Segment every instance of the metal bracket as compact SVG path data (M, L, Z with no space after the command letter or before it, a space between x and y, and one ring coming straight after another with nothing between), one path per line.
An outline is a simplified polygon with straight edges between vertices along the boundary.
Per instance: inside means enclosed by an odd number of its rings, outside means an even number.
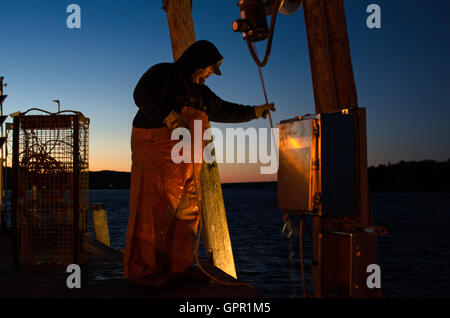
M316 159L312 161L312 170L318 170L319 168L319 161L320 160Z
M314 125L312 132L313 132L313 135L318 136L319 134L319 130L317 125Z
M321 192L317 192L314 194L313 201L314 199L313 204L313 210L316 212L320 211L319 210L321 199Z

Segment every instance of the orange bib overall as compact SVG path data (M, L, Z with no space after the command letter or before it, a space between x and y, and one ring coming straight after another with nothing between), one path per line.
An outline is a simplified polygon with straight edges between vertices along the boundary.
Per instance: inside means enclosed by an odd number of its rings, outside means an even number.
M132 161L130 193L130 212L127 231L126 246L124 257L124 271L125 277L138 278L152 274L179 273L183 272L193 264L195 237L199 221L201 204L200 172L202 163L193 163L194 147L194 139L202 137L209 118L204 112L191 107L185 106L180 113L187 121L191 136L191 163L174 163L171 157L172 147L181 141L171 139L171 133L167 127L145 129L133 127L131 139ZM194 120L202 120L202 136L194 136ZM206 142L202 139L202 154L196 156L203 161L203 150Z

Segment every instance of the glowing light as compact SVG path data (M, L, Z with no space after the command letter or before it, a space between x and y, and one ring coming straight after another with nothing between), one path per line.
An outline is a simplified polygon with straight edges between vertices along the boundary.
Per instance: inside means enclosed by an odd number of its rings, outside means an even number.
M292 138L289 138L289 141L294 147L295 148L297 149L300 148L300 147L296 141Z
M288 141L287 148L301 149L310 147L310 138L306 137L301 137L299 138L288 138L287 141Z

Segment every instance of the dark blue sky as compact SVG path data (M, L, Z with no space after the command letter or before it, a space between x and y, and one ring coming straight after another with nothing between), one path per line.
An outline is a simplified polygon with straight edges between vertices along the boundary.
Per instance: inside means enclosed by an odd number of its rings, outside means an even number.
M61 100L63 109L78 109L91 119L90 164L92 170L108 169L130 171L130 149L129 145L131 122L136 110L131 95L138 78L154 63L173 60L166 17L159 0L124 1L77 0L69 1L32 1L2 0L0 6L0 75L5 76L9 85L5 90L9 96L4 106L6 113L25 110L33 106L56 111L56 105L50 101L57 98ZM450 130L447 120L450 116L449 71L449 23L450 1L430 1L378 0L366 1L344 0L353 64L360 106L367 108L369 164L426 159L447 160L450 156ZM256 67L240 34L231 31L231 22L240 16L236 0L213 1L209 0L194 0L193 16L197 39L207 39L215 43L225 58L222 68L223 76L213 78L206 83L222 98L245 104L260 104L264 102ZM291 16L278 16L270 63L263 70L269 97L277 106L277 112L273 116L274 123L302 114L315 112L303 13L301 9ZM382 12L382 28L378 30L366 28L366 7L372 3L380 4ZM66 7L72 3L78 4L82 11L81 30L66 28ZM268 121L260 120L247 123L244 127L268 127ZM231 125L215 124L213 126L223 128ZM259 44L260 55L265 49Z

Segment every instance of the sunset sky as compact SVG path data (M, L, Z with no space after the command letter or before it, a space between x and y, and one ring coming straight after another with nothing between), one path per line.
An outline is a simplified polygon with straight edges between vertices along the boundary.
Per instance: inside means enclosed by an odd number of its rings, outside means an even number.
M53 99L61 99L62 109L79 110L90 119L90 171L107 170L130 171L130 146L131 122L137 110L132 97L133 90L141 75L151 66L159 62L172 61L172 53L166 15L159 0L121 1L79 0L67 1L41 0L2 0L0 6L0 75L6 78L5 94L9 95L4 105L4 113L8 114L36 107L51 111L58 111ZM367 108L368 144L369 165L406 160L420 160L424 159L447 160L450 156L450 92L449 31L448 14L450 10L450 1L356 0L344 0L359 106ZM193 17L197 39L206 39L214 42L225 58L222 67L223 76L210 78L206 83L218 96L230 101L252 105L265 103L256 67L240 34L234 33L231 27L232 21L240 17L236 0L213 1L209 0L193 0ZM276 104L277 111L273 115L273 124L306 113L314 113L313 93L303 13L301 9L292 16L278 16L270 61L263 70L269 99ZM261 175L257 164L220 164L221 182L275 180L276 175ZM372 2L381 6L382 29L369 29L366 25L366 8ZM81 29L69 29L66 25L66 6L76 2L81 8ZM244 127L269 127L268 120L259 119L239 126ZM222 130L237 125L212 123ZM257 45L261 55L265 45Z

